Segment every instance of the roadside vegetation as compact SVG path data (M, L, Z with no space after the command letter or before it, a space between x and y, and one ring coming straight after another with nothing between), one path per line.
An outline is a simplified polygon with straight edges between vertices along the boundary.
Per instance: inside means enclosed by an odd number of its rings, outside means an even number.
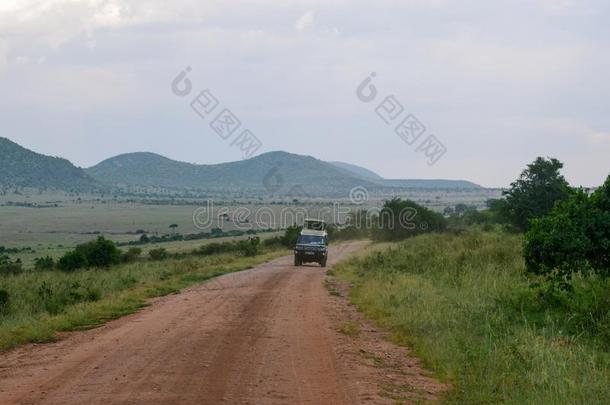
M571 188L560 173L562 164L555 159L538 158L526 168L500 199L489 201L486 211L457 206L440 218L413 203L400 200L388 201L370 229L354 226L351 233L367 235L376 241L393 242L375 245L360 256L339 264L333 272L340 278L352 284L351 299L366 314L391 330L394 340L411 346L430 369L454 386L444 399L448 403L496 403L603 404L610 398L610 177L595 191ZM417 213L410 228L392 226L382 219L384 211L399 212L412 206ZM364 215L357 213L353 215L356 224Z
M464 232L421 235L387 247L375 247L368 253L339 264L333 271L340 279L352 282L351 299L364 313L392 331L394 339L413 348L429 368L454 386L445 399L447 403L522 403L559 404L576 403L605 404L610 394L610 279L597 276L574 278L572 292L533 287L532 282L545 282L528 274L522 257L522 235L499 231L486 233L477 228Z

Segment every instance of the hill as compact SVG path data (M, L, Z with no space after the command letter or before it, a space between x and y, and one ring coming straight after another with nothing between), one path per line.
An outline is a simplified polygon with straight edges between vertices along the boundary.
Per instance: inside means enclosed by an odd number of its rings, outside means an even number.
M112 185L121 186L130 185L197 190L208 192L245 193L269 193L283 195L309 195L313 196L336 195L349 195L349 190L357 186L380 188L378 184L364 180L327 162L308 156L304 156L283 152L270 152L246 160L210 165L203 165L180 162L152 153L133 153L120 155L106 160L86 170L88 174L99 181Z
M361 178L362 178L374 181L384 180L381 176L371 170L368 169L361 166L356 165L348 163L336 161L331 161L329 163L346 171Z
M484 188L479 185L470 181L462 180L431 179L403 179L405 180L397 179L393 180L389 179L387 180L383 180L381 184L386 185L384 186L395 188L418 189L479 189Z
M29 150L5 138L0 137L0 186L12 186L56 189L70 191L101 191L104 187L85 173L83 169L76 167L66 159L39 154Z

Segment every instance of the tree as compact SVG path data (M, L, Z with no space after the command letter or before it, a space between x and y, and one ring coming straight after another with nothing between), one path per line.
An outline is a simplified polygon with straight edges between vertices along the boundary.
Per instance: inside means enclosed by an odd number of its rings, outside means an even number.
M121 253L114 242L106 239L100 235L97 239L83 244L77 245L75 249L62 256L58 262L59 268L65 271L70 271L85 267L107 267L120 262L121 257Z
M565 288L569 288L569 282L575 273L595 273L606 277L610 275L610 175L602 186L590 196L582 189L575 192L568 200L560 202L548 215L542 218L532 220L531 227L525 236L524 245L524 255L527 271L536 274L541 275Z
M295 224L286 228L284 236L282 238L282 244L287 247L293 248L296 244L299 236L303 228L302 227Z
M178 225L174 223L174 224L169 225L169 228L172 229L172 232L175 233L177 228L178 228Z
M545 159L539 156L533 163L529 164L516 181L512 183L509 190L503 193L506 197L505 211L506 217L517 229L525 232L528 228L530 220L544 216L551 211L557 202L567 200L572 191L568 183L559 172L563 164L555 158Z
M82 253L77 251L69 251L60 258L58 262L58 269L65 271L73 271L85 267L87 263L86 259Z
M422 233L432 231L443 231L446 227L446 221L442 214L433 211L410 200L403 200L399 198L386 201L381 209L373 230L373 238L380 240L401 240Z

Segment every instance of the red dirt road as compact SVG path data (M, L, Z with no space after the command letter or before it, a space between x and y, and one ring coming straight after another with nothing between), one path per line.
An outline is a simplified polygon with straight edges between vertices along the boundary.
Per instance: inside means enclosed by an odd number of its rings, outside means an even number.
M316 265L294 268L288 256L242 272L226 275L180 293L155 300L150 307L93 330L71 333L57 343L26 346L0 355L0 404L226 404L326 404L391 403L390 398L379 395L381 380L389 371L367 365L360 354L372 352L381 346L384 356L409 363L403 349L393 347L367 332L356 340L337 332L349 307L343 298L332 297L324 286L325 271ZM417 391L427 391L421 399L432 399L439 388L413 363L406 366L412 371L410 381ZM364 245L357 243L331 250L329 265Z

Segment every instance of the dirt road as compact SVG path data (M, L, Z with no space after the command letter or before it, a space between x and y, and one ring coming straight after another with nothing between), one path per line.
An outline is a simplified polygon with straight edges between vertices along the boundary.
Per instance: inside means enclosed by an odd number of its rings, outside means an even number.
M157 299L146 309L89 331L72 333L56 343L26 346L0 355L0 404L194 404L330 404L383 403L391 400L378 395L380 369L366 365L362 358L363 344L337 332L346 308L340 307L324 286L325 271L316 265L293 268L290 257L285 257L249 270L224 276L178 294ZM352 244L331 252L329 264L360 248L363 244ZM433 386L414 364L412 381L419 381L424 388ZM385 353L399 348L385 349Z

